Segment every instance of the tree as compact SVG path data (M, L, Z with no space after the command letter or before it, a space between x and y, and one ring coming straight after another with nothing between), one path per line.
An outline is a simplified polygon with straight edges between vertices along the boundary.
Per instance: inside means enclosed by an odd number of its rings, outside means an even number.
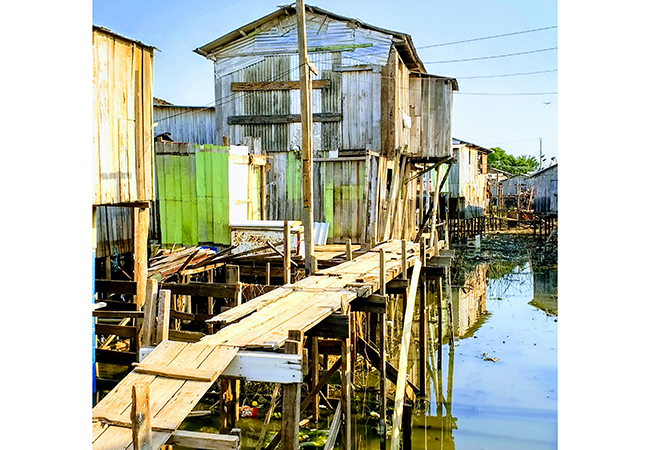
M540 166L537 160L534 156L524 155L516 157L508 154L502 149L499 147L490 148L493 152L488 155L488 165L492 168L508 172L514 175L523 174L535 171Z

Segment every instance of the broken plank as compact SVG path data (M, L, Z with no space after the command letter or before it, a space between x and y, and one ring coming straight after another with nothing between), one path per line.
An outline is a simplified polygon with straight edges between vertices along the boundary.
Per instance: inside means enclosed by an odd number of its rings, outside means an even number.
M239 436L181 430L176 430L171 436L166 444L177 445L183 447L195 449L216 450L235 450L239 449L239 444L240 440Z

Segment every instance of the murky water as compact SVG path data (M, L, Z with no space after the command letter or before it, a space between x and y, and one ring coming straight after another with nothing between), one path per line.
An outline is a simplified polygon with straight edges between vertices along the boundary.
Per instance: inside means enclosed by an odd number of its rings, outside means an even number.
M419 338L415 322L410 353L411 368L409 376L418 386L418 355L422 342L426 341L426 395L413 405L411 447L418 450L556 449L557 442L557 269L532 269L530 264L520 260L516 263L477 264L451 285L452 309L455 343L453 350L445 338L442 348L442 362L438 371L438 356L432 349L437 331L435 324L429 322L426 339ZM375 450L379 448L376 412L376 370L358 371L355 375L356 392L354 433L357 450ZM242 449L254 448L262 423L262 418L240 420L238 425L242 430ZM389 348L393 343L391 359L396 364L399 349L400 311L400 302L395 302L398 311L394 314L389 308ZM300 447L320 447L324 442L329 419L325 410L319 431L300 430L311 435ZM191 423L186 422L182 428L216 432L217 422L215 415ZM443 315L443 333L447 332L449 318L446 309ZM280 420L271 422L269 431L276 432L280 424ZM393 406L389 400L389 422ZM434 302L428 299L429 308Z

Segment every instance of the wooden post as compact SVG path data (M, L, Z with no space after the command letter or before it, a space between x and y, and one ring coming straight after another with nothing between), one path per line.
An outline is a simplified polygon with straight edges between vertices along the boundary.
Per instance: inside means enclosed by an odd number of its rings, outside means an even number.
M220 391L219 404L220 408L219 421L221 434L228 434L234 425L231 421L231 415L230 411L232 408L232 402L233 398L231 388L231 381L227 379L223 379L219 381Z
M274 386L272 395L269 409L266 415L262 428L260 432L260 436L254 450L261 450L262 446L263 446L267 428L275 409L279 392L280 384L276 383Z
M154 279L148 279L146 285L146 291L144 307L144 314L143 325L141 331L141 343L143 347L152 347L154 343L155 316L156 317L155 311L156 301L158 297L158 280Z
M350 338L353 325L353 319L354 315L350 310L349 305L342 305L341 312L349 316L348 337L341 340L341 355L342 362L340 370L341 388L341 397L340 401L342 405L343 422L343 427L341 431L341 450L351 450L353 444L352 437L352 414L351 401L352 393L351 389L352 381L352 365L351 342Z
M291 284L291 252L290 231L289 222L285 220L284 223L284 284Z
M171 290L164 289L159 291L158 312L157 316L158 318L156 342L159 343L169 339L170 312L171 294Z
M352 256L352 248L351 239L348 238L346 242L346 256L348 261L350 261L353 259Z
M267 262L266 267L266 285L271 285L271 263Z
M319 380L319 372L320 368L318 346L318 336L309 337L309 360L311 375L311 387L312 391L318 384ZM319 415L320 395L316 392L312 404L312 411L313 421L318 428Z
M298 450L299 446L298 436L299 432L300 408L300 383L289 383L283 385L282 402L282 425L280 433L281 434L282 450ZM285 354L302 354L303 331L299 330L291 330L289 333L289 339L285 341Z
M240 269L238 265L226 265L226 284L236 284L237 288L235 292L234 299L235 306L241 305L242 301L242 292L240 284Z
M135 208L134 215L135 222L134 245L134 280L137 284L135 300L138 310L142 310L145 301L146 293L146 285L148 261L147 255L148 249L147 249L149 225L149 206Z
M302 146L301 150L302 164L302 198L303 202L302 213L302 222L304 229L305 253L305 266L307 277L315 272L313 260L314 253L313 230L313 169L312 146L312 81L311 74L315 69L308 59L307 50L305 9L303 0L296 0L298 47L299 60L301 111L301 128Z
M131 413L132 441L134 450L152 450L152 436L150 410L149 401L150 395L148 383L139 383L132 386L132 404Z
M207 297L207 309L210 316L214 315L214 297ZM210 269L207 274L209 284L214 282L214 269ZM210 322L207 326L207 333L210 335L214 333L214 325Z
M403 430L403 441L402 450L412 450L411 433L412 435L412 410L413 406L409 400L404 403L404 411L402 424Z
M420 295L419 314L420 318L419 323L419 338L420 342L419 349L419 380L421 393L426 399L426 367L427 345L427 338L426 334L427 322L426 308L427 288L426 277L422 277L420 284ZM421 260L426 262L426 251L423 238L421 238L421 243L420 247L421 251Z
M409 287L406 310L404 312L404 320L402 338L399 353L398 375L396 385L395 404L392 423L391 450L399 450L400 436L400 431L402 420L406 383L408 357L415 300L421 267L420 258L416 259Z
M442 359L443 337L443 309L442 305L443 301L442 292L442 278L440 277L436 279L437 287L437 297L438 301L437 305L438 319L438 346L437 365L437 369L441 371L442 365Z
M386 373L386 313L378 314L379 328L379 343L380 365L379 369L380 397L380 413L379 426L380 450L386 450L386 428L387 406ZM385 268L385 252L383 248L380 251L380 258L379 277L380 283L379 292L382 296L386 295Z

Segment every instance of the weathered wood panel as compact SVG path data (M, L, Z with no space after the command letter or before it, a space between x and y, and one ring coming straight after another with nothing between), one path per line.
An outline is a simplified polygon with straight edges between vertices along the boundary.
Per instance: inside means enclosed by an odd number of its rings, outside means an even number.
M235 205L235 200L248 196L259 196L259 176L255 170L249 170L248 164L243 164L243 171L233 179L232 169L233 159L238 156L229 155L229 148L220 146L171 143L160 142L156 144L156 174L159 200L161 241L163 245L178 244L189 246L201 243L212 243L226 245L230 244L230 224L233 207L243 208L245 216L248 207L244 204ZM257 211L257 216L253 215L252 219L259 219L259 202L253 202L253 211ZM252 179L249 183L249 175Z
M93 28L93 65L94 133L93 137L94 183L93 204L100 205L149 201L153 200L151 119L152 99L151 95L153 48L119 36L102 29Z

